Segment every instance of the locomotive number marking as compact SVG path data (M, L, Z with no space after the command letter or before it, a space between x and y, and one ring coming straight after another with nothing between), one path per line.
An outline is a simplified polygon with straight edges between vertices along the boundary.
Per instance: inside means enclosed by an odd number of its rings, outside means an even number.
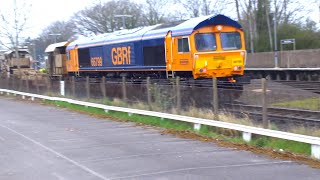
M91 57L91 66L102 66L102 57Z
M111 52L112 60L113 65L122 65L127 64L129 65L131 63L130 58L131 51L130 46L126 47L122 47L112 48Z

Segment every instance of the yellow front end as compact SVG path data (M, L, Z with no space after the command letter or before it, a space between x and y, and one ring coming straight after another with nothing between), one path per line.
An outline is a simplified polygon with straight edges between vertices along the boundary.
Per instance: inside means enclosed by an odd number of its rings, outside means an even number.
M244 67L246 59L246 52L245 48L244 35L242 30L232 27L224 26L215 26L209 27L202 28L196 31L192 34L191 39L194 43L193 71L193 75L195 79L200 78L225 77L231 77L239 75L243 75L244 71Z
M219 77L228 77L236 75L243 75L244 69L246 51L235 51L233 52L228 52L206 53L195 53L194 58L194 70L193 72L195 79L202 77L206 78Z

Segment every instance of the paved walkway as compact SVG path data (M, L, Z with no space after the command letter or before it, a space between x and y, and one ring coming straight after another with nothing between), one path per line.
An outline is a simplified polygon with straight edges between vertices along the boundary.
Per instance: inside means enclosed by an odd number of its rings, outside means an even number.
M203 180L222 179L226 180L231 179L259 180L266 179L274 180L279 179L283 180L320 179L320 170L301 165L294 162L271 159L248 152L241 151L219 147L215 144L177 138L169 135L161 135L158 130L134 126L134 124L117 122L95 118L62 109L0 97L0 180L7 180L35 179L48 180L127 179L157 179L161 180L172 179L199 179Z

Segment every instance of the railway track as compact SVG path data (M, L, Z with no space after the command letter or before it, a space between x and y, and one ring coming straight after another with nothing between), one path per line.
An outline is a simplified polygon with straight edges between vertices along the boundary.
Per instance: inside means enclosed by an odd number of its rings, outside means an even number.
M310 91L314 93L320 94L320 82L314 81L309 82L307 81L273 81L279 83L296 88L305 90Z
M267 109L268 119L272 122L291 123L295 123L307 125L313 125L320 126L320 111L302 110L298 109L282 108L268 107ZM228 112L233 113L239 115L246 115L255 120L260 121L262 120L262 106L245 105L241 104L230 104L226 103L221 106Z

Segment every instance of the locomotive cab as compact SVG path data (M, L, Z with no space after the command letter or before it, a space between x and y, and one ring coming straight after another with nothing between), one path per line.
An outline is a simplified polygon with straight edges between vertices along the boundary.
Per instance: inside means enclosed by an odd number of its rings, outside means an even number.
M234 82L244 75L244 67L246 59L245 39L243 31L240 25L236 22L222 15L218 15L199 22L192 30L190 34L181 32L185 34L181 36L175 35L182 31L175 32L174 30L168 32L165 39L166 53L166 65L167 77L181 74L182 73L188 72L192 75L194 79L205 78L211 78L215 77L223 80L224 79Z

